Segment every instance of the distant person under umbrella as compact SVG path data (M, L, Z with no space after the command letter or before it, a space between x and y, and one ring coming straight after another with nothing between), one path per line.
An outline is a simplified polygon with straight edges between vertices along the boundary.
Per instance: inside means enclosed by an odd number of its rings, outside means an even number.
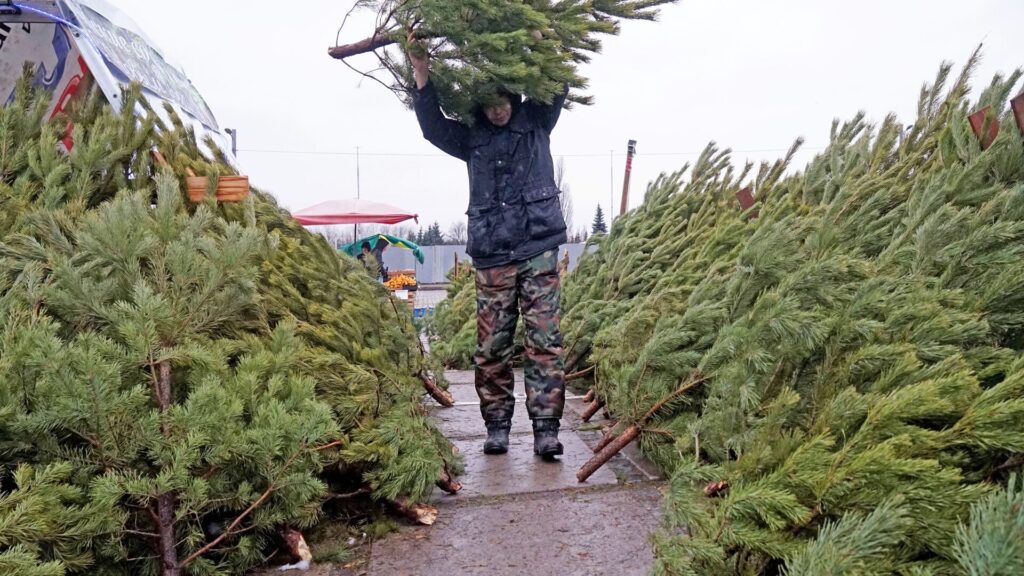
M363 241L361 245L361 251L359 255L357 255L357 259L363 263L364 267L368 267L368 262L366 256L371 254L371 244L367 241Z
M389 243L379 237L372 251L374 257L378 265L378 272L379 270L378 278L383 281L387 281L387 270L384 266L383 259L383 253Z
M382 258L383 249L381 246L386 243L378 240L377 247L372 247L368 240L361 243L361 252L355 257L363 263L364 267L371 276L376 280L380 280L383 275Z

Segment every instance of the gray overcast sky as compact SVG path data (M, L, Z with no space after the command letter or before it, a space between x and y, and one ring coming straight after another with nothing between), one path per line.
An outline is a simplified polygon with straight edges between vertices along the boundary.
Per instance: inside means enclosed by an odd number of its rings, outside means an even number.
M640 203L646 184L661 172L677 170L713 140L736 151L734 161L774 159L800 135L808 140L796 166L801 166L826 142L832 118L849 118L861 109L878 121L889 111L910 122L922 82L931 80L943 59L961 64L981 41L985 57L974 85L986 85L994 73L1024 65L1024 0L684 0L663 9L660 22L626 22L619 37L606 37L603 51L585 69L597 104L564 113L553 137L553 155L565 157L566 177L575 205L575 226L588 224L599 202L607 211L614 187L617 208L627 139L639 140L632 181L632 206ZM361 195L419 212L421 225L438 219L444 228L464 215L469 190L463 162L445 156L421 139L414 115L383 87L362 79L326 53L351 2L319 0L292 2L208 0L194 10L182 10L191 4L145 0L109 0L134 19L171 59L181 63L223 126L238 128L241 167L255 185L272 192L283 206L296 210L327 199L356 196L356 146L361 147ZM371 30L367 23L350 23L341 42L358 40Z

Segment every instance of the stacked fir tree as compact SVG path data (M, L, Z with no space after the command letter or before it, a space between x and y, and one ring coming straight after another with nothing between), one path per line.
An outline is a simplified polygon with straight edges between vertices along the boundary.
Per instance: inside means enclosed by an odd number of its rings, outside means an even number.
M449 445L425 419L418 377L426 368L410 321L352 259L341 257L320 237L308 233L262 193L255 192L241 204L187 203L180 186L186 167L212 177L231 172L225 164L203 159L193 135L179 123L163 127L135 115L138 94L124 94L123 114L112 112L97 95L74 113L74 147L68 155L57 150L65 120L43 123L48 97L31 91L25 81L13 101L0 114L0 574L237 574L262 561L277 532L284 527L307 528L323 518L322 505L332 491L364 488L380 500L423 498L455 458ZM154 148L169 160L169 167L153 166Z
M1024 141L1006 104L1021 76L996 77L975 102L968 99L968 80L977 58L954 80L949 65L922 91L918 118L908 129L891 116L875 127L860 117L833 127L831 142L801 173L785 176L788 161L734 170L727 151L710 146L682 181L682 172L661 177L649 186L644 205L616 220L609 235L596 237L597 253L584 257L564 289L569 367L595 366L595 388L617 422L609 434L638 429L643 449L672 474L664 529L656 540L658 574L904 574L1016 574L1024 570L1024 513L1020 483L1011 476L1024 465ZM984 150L967 121L968 113L990 106L987 122L1001 121L998 137ZM758 203L743 211L735 194L750 182Z
M476 320L477 314L476 301L475 274L472 266L461 266L450 271L447 277L449 281L448 296L438 304L434 316L427 322L427 333L431 341L431 357L445 367L463 370L471 368L476 346Z

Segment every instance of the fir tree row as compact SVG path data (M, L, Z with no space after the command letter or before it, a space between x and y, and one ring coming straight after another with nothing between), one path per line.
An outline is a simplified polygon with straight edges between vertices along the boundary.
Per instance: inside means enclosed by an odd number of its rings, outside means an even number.
M283 527L307 528L324 519L323 505L332 493L366 489L376 500L423 499L447 469L458 465L450 445L426 419L419 376L428 369L409 319L356 263L301 227L267 195L256 191L239 204L189 203L181 190L187 168L216 179L232 170L217 159L204 159L193 134L176 120L167 126L135 112L147 106L134 91L124 95L123 113L112 112L97 92L69 117L43 122L48 96L31 90L26 78L12 103L0 110L0 572L23 574L238 574L263 561ZM74 147L65 154L58 145L71 121ZM160 150L170 166L155 166L152 150Z
M995 78L974 101L967 97L976 54L958 77L944 64L935 82L922 88L917 119L907 127L891 116L874 126L861 116L833 126L830 145L801 172L786 174L791 155L774 164L734 169L729 152L712 145L689 170L661 177L649 186L644 205L616 220L609 235L595 238L596 252L585 256L564 289L565 321L569 368L595 367L595 391L615 419L607 437L638 433L643 449L673 477L665 503L665 527L656 538L657 574L935 574L1015 574L1024 569L1024 514L1019 483L1010 478L1024 465L1024 143L1007 103L1022 75ZM1003 127L987 150L976 139L966 116L986 106ZM737 204L736 193L750 185L757 203L745 210Z

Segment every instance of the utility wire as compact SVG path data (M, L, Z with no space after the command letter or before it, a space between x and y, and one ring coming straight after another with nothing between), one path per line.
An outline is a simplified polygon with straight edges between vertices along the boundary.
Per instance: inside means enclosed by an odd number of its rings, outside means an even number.
M446 157L447 155L440 153L412 153L390 152L368 152L300 150L276 149L239 149L238 152L263 154L322 156L350 156L377 157ZM699 156L704 151L694 151L692 152L644 152L642 156L654 157L661 156ZM746 149L730 150L734 154L757 153L783 153L788 152L790 148L780 148L776 149ZM607 153L552 153L553 157L584 157L607 158ZM817 152L825 148L814 148L804 146L800 149ZM618 153L612 152L616 156L625 156L625 152Z

